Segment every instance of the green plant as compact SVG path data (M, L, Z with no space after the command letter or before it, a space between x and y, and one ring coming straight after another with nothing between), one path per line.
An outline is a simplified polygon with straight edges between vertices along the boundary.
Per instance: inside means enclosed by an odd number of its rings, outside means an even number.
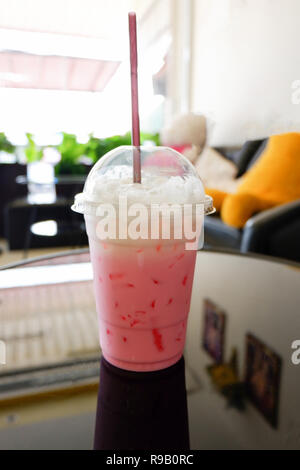
M160 137L159 133L154 134L148 133L141 132L141 141L142 145L145 141L152 141L156 146L160 146Z
M131 145L131 138L129 133L122 136L118 135L102 139L97 138L91 135L89 140L86 146L86 155L91 158L92 161L95 162L104 155L108 152L119 146L124 145Z
M15 151L15 147L7 138L4 132L0 132L0 151L3 151L9 153L14 153Z
M86 157L89 162L93 164L104 155L115 148L124 145L131 145L131 135L129 132L123 135L117 135L101 139L90 135L88 142L84 144L78 142L76 136L73 134L63 133L63 139L61 144L57 148L61 155L61 161L56 165L55 169L56 175L69 174L85 174L88 168L86 164L83 164L83 157ZM153 141L155 145L159 145L159 134L141 133L141 144L147 140Z
M95 162L104 155L111 150L117 147L124 145L131 145L131 133L129 132L123 135L117 135L102 139L97 138L91 135L89 140L86 146L85 154L94 162ZM141 145L146 141L153 141L155 145L160 145L159 134L141 133Z
M33 162L38 161L42 158L43 154L43 149L38 147L34 141L33 138L32 134L28 133L26 133L26 135L28 142L27 146L24 151L25 151L26 158L28 163L32 163Z
M63 138L61 144L57 148L61 155L61 161L56 165L55 170L56 174L85 174L86 170L85 166L79 162L80 157L86 154L86 144L78 143L76 136L72 134L63 133Z

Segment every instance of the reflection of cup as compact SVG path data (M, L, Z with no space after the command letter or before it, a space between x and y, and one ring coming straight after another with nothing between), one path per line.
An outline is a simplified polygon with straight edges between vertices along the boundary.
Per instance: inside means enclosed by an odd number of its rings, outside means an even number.
M185 371L183 358L177 363L169 368L155 372L139 373L119 369L111 365L102 358L100 368L100 382L96 420L94 444L95 449L103 450L107 449L126 450L189 450L189 439L187 405L185 382Z
M192 165L177 152L164 148L141 148L142 184L132 184L132 147L121 147L106 155L95 165L87 179L83 193L76 196L74 209L84 214L86 223L94 274L94 284L100 331L100 343L105 358L115 366L130 370L145 371L163 369L180 360L184 347L187 319L190 303L196 254L196 250L185 249L190 236L186 233L184 224L194 226L195 248L202 229L205 201L203 186ZM163 213L153 220L151 211L153 203L157 207L168 203L175 204L176 208L170 217ZM133 223L135 211L129 212L137 202L146 212L140 212L139 224ZM107 240L102 232L104 218L112 232ZM130 231L133 226L144 233L136 240ZM126 199L127 209L121 202L120 196ZM158 164L164 158L168 163ZM126 220L122 217L128 208ZM153 239L152 227L157 237ZM190 211L183 211L190 205ZM113 210L108 212L111 205Z

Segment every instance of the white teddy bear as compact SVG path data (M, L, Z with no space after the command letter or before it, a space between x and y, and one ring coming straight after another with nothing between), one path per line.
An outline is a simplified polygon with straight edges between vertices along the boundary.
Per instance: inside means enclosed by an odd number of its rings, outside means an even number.
M205 116L192 113L187 113L176 117L169 126L164 127L160 134L162 145L172 147L184 154L195 166L200 177L206 187L213 188L223 191L230 192L235 192L239 179L236 179L237 172L237 168L235 164L224 157L218 152L212 148L206 145L207 131L207 121Z

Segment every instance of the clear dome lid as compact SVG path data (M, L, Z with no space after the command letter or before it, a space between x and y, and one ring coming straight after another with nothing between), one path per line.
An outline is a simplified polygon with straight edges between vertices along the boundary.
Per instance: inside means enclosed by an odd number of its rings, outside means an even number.
M72 208L76 212L92 215L96 213L97 206L102 203L109 203L118 205L119 197L125 195L130 203L143 203L148 206L153 203L182 204L203 204L205 215L214 212L212 197L205 195L204 186L193 165L182 155L171 148L146 146L140 147L141 167L141 183L133 183L133 158L135 147L131 146L121 146L111 151L101 158L93 167L87 177L82 193L77 194Z

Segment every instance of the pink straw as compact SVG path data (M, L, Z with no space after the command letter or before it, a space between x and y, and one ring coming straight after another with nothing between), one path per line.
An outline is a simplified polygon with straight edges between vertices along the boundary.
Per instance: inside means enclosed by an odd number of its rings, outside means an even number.
M136 14L133 12L129 12L128 16L129 20L130 53L131 75L131 88L132 110L132 143L134 147L133 160L133 181L136 183L141 183L141 167L140 144L140 127L139 120L138 97L138 88L137 65L137 42L136 19Z

